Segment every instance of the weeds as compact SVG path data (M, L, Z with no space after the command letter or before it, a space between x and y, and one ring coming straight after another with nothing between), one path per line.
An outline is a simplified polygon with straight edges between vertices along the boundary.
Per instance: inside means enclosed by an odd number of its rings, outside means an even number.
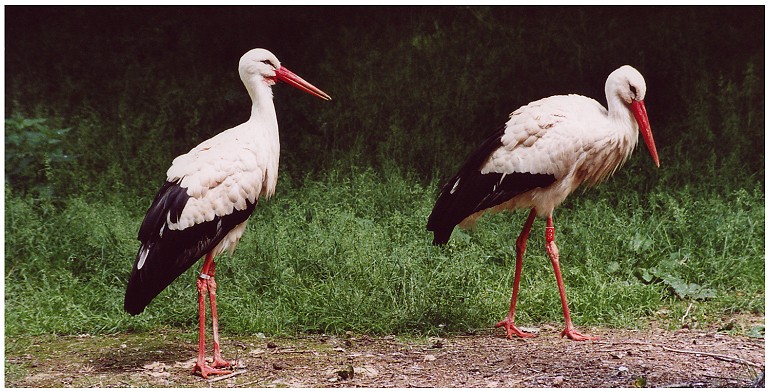
M306 179L292 188L283 187L274 200L260 204L234 257L222 256L218 269L222 326L234 332L281 334L300 332L436 333L486 328L504 316L513 279L514 241L525 217L521 212L484 216L475 231L459 232L445 248L432 247L423 221L433 202L435 184L424 186L398 175L378 174L370 169L360 169L344 176L334 169L320 179ZM557 211L556 218L565 279L575 321L579 324L598 324L616 327L641 327L640 321L677 297L665 285L640 277L644 270L662 264L681 279L718 292L704 304L712 311L762 311L763 294L762 223L746 231L745 221L762 221L763 193L739 191L733 198L697 200L684 212L676 212L677 201L688 193L654 189L648 198L656 207L643 203L625 209L609 207L607 200L579 195L573 205ZM121 308L125 284L135 252L139 215L118 205L73 199L61 215L53 216L46 225L27 218L29 205L9 203L7 216L24 235L9 235L6 268L9 283L6 297L8 334L94 332L152 328L161 325L194 325L195 319L194 269L187 272L162 293L141 316L129 317ZM561 321L560 306L550 264L544 252L543 223L536 222L526 255L518 315L522 325ZM31 236L37 229L37 249L13 241ZM615 201L626 206L640 203L636 193ZM741 203L744 213L725 213ZM692 235L692 221L704 225Z

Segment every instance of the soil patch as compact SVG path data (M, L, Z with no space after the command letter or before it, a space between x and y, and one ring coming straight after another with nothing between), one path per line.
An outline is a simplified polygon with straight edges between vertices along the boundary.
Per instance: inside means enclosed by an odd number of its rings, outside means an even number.
M105 336L39 337L7 338L6 343L6 387L379 387L750 387L763 372L765 361L765 339L731 335L715 330L620 330L597 328L580 328L584 332L602 337L597 342L575 342L559 337L560 328L544 325L536 338L506 340L500 330L485 330L477 334L438 338L408 339L347 334L342 336L315 335L290 338L267 338L256 336L222 337L224 358L238 360L234 376L205 380L190 374L196 352L195 334L187 330L166 330L150 333L125 333ZM755 318L752 324L763 324L763 318Z

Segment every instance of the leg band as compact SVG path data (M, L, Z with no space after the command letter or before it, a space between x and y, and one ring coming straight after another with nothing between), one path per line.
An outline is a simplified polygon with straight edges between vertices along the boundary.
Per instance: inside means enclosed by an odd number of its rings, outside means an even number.
M545 234L546 242L553 242L554 240L555 232L555 228L553 227L546 227Z

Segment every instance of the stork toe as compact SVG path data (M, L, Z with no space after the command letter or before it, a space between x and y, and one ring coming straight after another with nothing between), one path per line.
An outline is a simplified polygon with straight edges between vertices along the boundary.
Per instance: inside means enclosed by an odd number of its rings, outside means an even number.
M509 318L505 319L495 324L495 327L504 327L506 331L508 340L513 338L513 334L521 338L527 338L536 337L536 334L525 332L521 330L516 326L514 324Z
M193 369L192 374L200 374L201 378L207 379L211 375L225 375L233 372L230 370L222 369L211 366L207 364L200 364L196 363Z
M565 336L572 340L576 341L599 340L599 337L587 335L588 334L582 334L572 327L567 327L560 333L561 337Z
M229 361L225 360L220 357L214 359L212 363L212 367L217 368L230 368L232 367L234 362Z

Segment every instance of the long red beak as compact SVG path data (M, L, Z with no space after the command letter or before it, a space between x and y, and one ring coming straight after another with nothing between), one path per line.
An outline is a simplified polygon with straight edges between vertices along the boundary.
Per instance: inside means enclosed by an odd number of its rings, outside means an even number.
M639 130L651 155L653 160L658 168L660 165L659 160L649 122L646 110L643 100L633 100L630 107L633 114L639 126Z
M282 66L275 71L277 80L283 81L296 88L326 100L331 100L332 98L327 94L295 74L284 66Z

